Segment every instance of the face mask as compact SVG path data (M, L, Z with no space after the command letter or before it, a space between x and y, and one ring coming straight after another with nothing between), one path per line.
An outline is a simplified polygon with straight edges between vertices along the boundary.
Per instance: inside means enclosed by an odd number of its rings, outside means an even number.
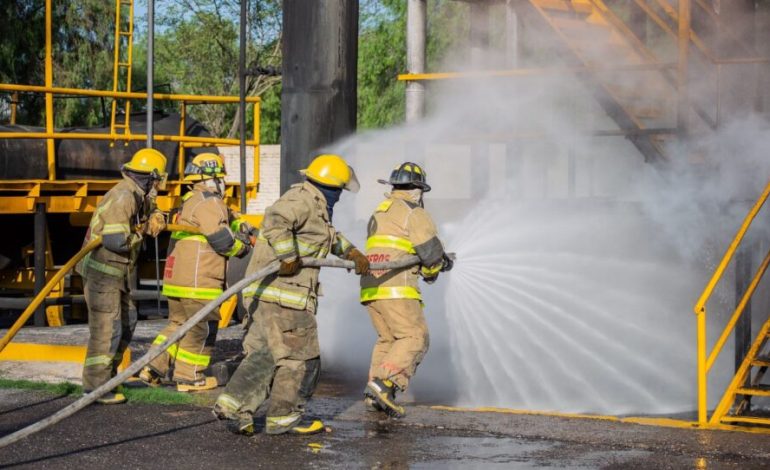
M327 210L331 221L333 214L333 208L340 198L342 192L342 188L337 188L321 185L314 182L310 180L311 184L312 184L322 192L325 198L327 205Z

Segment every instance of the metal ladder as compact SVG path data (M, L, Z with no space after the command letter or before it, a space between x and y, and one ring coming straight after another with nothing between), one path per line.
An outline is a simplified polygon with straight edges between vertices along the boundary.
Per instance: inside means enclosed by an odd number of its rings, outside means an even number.
M115 31L114 63L113 76L113 92L131 92L132 57L134 24L133 20L134 14L134 0L116 0ZM125 136L130 135L130 110L131 104L129 99L114 98L112 102L110 128L111 135L115 136L121 133ZM118 101L122 102L123 119L119 119L118 115L119 109ZM127 139L124 144L129 144ZM115 144L113 140L111 146Z
M761 383L770 365L770 355L762 352L770 337L770 317L762 327L747 354L720 401L711 418L711 422L719 422L725 424L742 424L770 426L770 415L760 416L753 416L747 413L749 409L749 399L753 396L759 396L770 397L770 385Z

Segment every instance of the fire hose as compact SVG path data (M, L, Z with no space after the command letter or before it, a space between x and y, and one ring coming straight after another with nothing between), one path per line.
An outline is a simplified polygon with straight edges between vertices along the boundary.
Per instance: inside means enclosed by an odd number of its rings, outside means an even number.
M151 347L148 352L120 373L104 384L52 415L15 432L0 438L0 448L4 447L55 424L79 411L133 376L173 344L177 342L193 327L222 304L226 300L256 281L277 272L279 267L279 262L275 261L264 268L245 277L226 290L218 297L207 304L182 325L161 344ZM309 267L325 267L353 269L354 265L353 261L302 258L302 266ZM402 268L413 266L420 263L418 256L409 256L397 261L384 263L371 263L371 270L386 270Z

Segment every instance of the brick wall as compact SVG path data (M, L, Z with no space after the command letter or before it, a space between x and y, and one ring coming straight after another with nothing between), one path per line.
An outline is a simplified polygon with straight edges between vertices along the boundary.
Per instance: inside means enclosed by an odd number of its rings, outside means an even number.
M249 200L247 214L260 214L280 196L280 145L260 145L260 161L259 165L260 175L260 186L257 198ZM226 180L227 182L238 183L240 179L240 160L238 147L225 147L219 149L225 159L225 163L228 174ZM247 170L247 182L253 182L253 148L247 146L246 150Z

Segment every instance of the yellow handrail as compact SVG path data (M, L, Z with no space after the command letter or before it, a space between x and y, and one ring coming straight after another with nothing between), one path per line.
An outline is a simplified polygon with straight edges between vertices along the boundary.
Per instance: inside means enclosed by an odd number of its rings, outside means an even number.
M100 246L102 241L101 237L97 237L86 245L78 252L64 265L55 274L46 284L40 292L34 297L32 301L2 339L0 339L0 353L15 336L21 328L41 304L51 291L72 268L86 255L93 250ZM165 231L185 231L191 233L199 233L198 229L191 226L175 224L168 224Z
M59 283L64 276L85 256L90 252L101 245L101 237L97 237L86 245L61 268L56 273L47 283L39 293L34 297L32 301L2 339L0 339L0 353L4 349L39 306L41 305L45 298L51 291L55 285Z
M709 371L722 349L737 321L744 311L745 307L767 269L770 259L770 252L765 258L732 316L716 343L713 352L708 355L707 346L707 325L706 318L707 312L706 305L716 287L745 236L752 223L770 195L770 183L768 183L760 196L744 219L740 227L695 305L693 310L696 315L697 328L697 371L698 393L698 422L703 425L708 424L707 376Z
M118 92L99 90L80 89L60 87L51 87L32 85L4 84L0 84L0 91L45 93L65 95L118 98L125 99L147 99L147 92ZM239 97L235 96L190 95L184 94L175 94L153 93L154 100L185 101L189 103L239 103ZM260 98L255 96L246 96L246 102L251 103L256 103L260 102Z

